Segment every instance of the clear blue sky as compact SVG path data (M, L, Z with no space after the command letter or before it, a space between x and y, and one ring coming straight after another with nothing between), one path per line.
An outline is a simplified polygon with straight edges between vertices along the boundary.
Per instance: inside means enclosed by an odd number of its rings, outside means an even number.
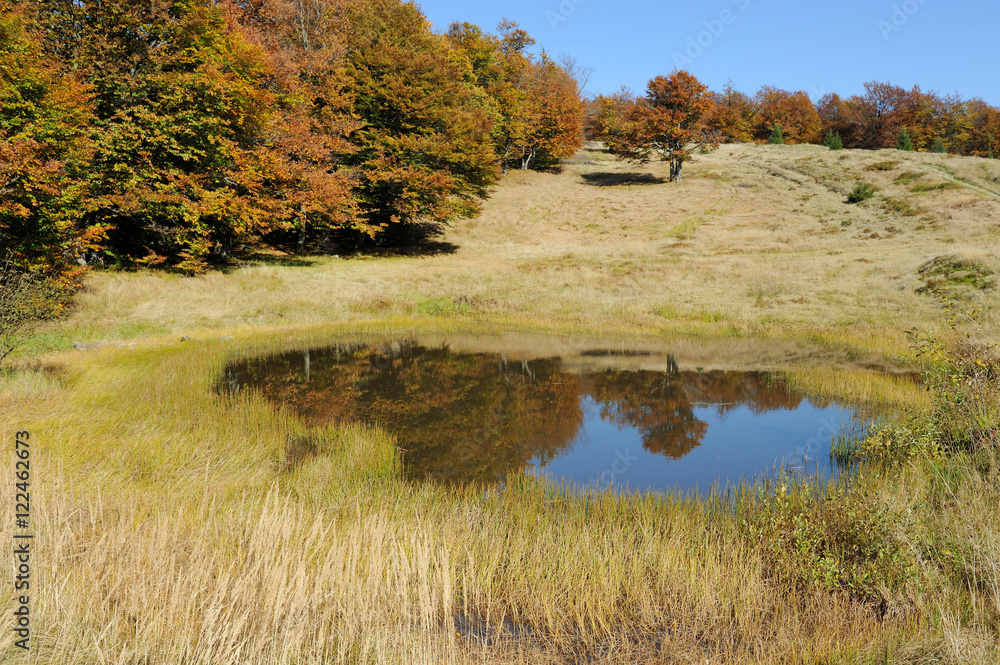
M714 89L720 89L730 78L743 92L752 93L765 84L809 92L815 99L828 91L847 96L861 92L864 81L886 81L908 88L918 83L923 90L980 98L1000 106L1000 3L995 0L732 0L638 2L631 0L473 0L424 0L418 3L438 31L444 31L453 20L468 21L492 32L503 16L519 22L550 54L568 53L595 69L587 92L610 93L625 85L640 93L651 76L670 73L680 54L682 65Z

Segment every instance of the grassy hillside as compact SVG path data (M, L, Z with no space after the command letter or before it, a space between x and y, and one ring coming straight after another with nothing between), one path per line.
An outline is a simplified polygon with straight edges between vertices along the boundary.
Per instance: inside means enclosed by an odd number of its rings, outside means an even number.
M198 329L443 315L503 325L661 331L826 334L857 339L882 339L898 350L904 331L917 323L939 331L944 321L939 294L918 292L929 285L950 286L959 303L989 302L996 292L977 288L991 284L1000 263L1000 161L892 151L831 151L815 146L724 146L714 154L698 156L680 185L664 184L665 167L657 164L637 168L617 161L593 143L554 173L513 173L498 189L482 217L457 225L419 256L353 256L349 258L288 258L191 279L152 274L93 274L73 319L59 329L90 341L161 332L175 334ZM858 180L878 186L875 198L853 206L846 198ZM943 256L942 274L928 275L926 266ZM984 274L976 283L963 263Z
M996 450L947 454L936 444L963 414L930 415L931 398L954 397L967 380L946 357L940 364L947 379L933 396L857 370L909 354L905 331L917 327L953 342L958 335L989 342L999 321L992 281L1000 265L1000 162L915 153L831 151L814 147L727 146L692 163L682 184L666 185L663 166L628 167L593 145L552 173L514 173L503 182L481 218L456 226L421 253L318 258L283 257L201 277L94 272L71 317L40 332L0 380L0 433L32 433L32 505L36 534L33 659L17 653L9 630L0 636L0 662L105 663L535 663L993 663L1000 657L1000 487ZM733 366L763 347L837 360L837 371L801 369L794 378L804 388L862 401L916 404L918 413L865 449L874 461L850 487L780 486L705 500L670 496L576 495L524 478L492 492L403 482L390 435L368 427L310 427L254 394L227 401L214 392L224 363L234 358L323 344L351 335L487 333L530 331L660 339L676 333L729 343ZM845 201L858 180L878 186L875 197L856 205ZM287 463L291 449L306 438L317 454L296 465ZM136 342L131 346L71 351L70 342ZM990 422L994 392L979 396L981 426ZM4 483L0 499L14 505L14 484ZM9 584L0 594L4 608L14 604ZM978 329L965 316L981 306Z

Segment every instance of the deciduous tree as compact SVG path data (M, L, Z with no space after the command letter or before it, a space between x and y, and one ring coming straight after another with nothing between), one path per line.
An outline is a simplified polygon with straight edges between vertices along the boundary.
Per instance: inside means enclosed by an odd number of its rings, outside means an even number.
M821 139L822 124L818 113L807 93L800 91L793 93L766 85L756 95L755 99L758 110L756 135L759 141L771 141L774 125L780 125L782 132L782 142L790 144L817 142Z
M490 139L494 121L486 102L468 85L456 54L445 37L433 33L417 6L396 0L345 3L348 19L347 90L354 98L354 112L364 126L350 136L354 151L345 161L353 168L357 183L354 190L367 232L373 236L392 228L427 221L440 223L475 215L499 176Z
M566 65L557 64L543 51L537 59L528 50L536 41L516 23L505 19L498 27L499 35L493 36L470 24L452 24L447 37L463 56L470 79L485 98L496 122L493 137L498 163L505 174L509 167L527 169L533 166L544 167L558 159L572 155L582 145L584 108L577 76L585 79L590 74L573 59L563 56Z
M599 123L601 136L607 142L611 152L620 158L644 164L656 157L670 163L670 182L680 181L684 163L690 159L693 151L701 147L714 146L718 141L701 122L712 108L712 100L707 87L686 71L676 71L667 77L657 76L649 82L646 97L638 98L625 91L602 102L602 117Z
M0 3L0 249L3 260L21 270L38 271L61 276L71 283L75 280L83 255L99 246L103 229L84 230L78 222L88 193L85 176L91 157L92 147L88 134L92 116L91 95L87 86L73 73L64 73L55 58L40 57L43 47L43 36L32 27L25 4Z
M713 93L713 108L706 121L706 125L718 134L722 140L737 142L749 142L753 141L759 110L755 102L750 97L736 89L732 82L728 82L721 93Z

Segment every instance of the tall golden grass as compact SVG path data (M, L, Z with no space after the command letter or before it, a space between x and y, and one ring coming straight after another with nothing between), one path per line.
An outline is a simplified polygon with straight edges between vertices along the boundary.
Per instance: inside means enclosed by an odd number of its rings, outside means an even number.
M919 514L897 534L902 541L920 536L927 522L941 529L961 526L955 542L968 543L975 577L966 584L948 583L929 563L912 589L886 591L887 612L844 593L799 586L774 575L772 565L740 526L739 513L754 509L754 495L698 497L572 493L525 477L493 490L406 483L400 478L391 437L362 426L308 428L254 394L224 398L214 391L226 358L284 349L303 342L265 333L228 342L176 343L51 357L52 383L3 393L0 426L6 432L28 428L35 442L34 501L37 539L34 662L77 663L580 662L876 662L888 652L893 662L919 662L930 653L946 662L988 662L998 622L1000 541L994 499L1000 498L998 486L970 473L947 506L930 508L934 477L916 463L893 482L867 480L894 512ZM289 467L287 445L303 434L318 444L317 454ZM10 633L3 635L4 658L17 662ZM307 343L320 343L332 333L306 330ZM12 501L11 484L4 484L2 501Z

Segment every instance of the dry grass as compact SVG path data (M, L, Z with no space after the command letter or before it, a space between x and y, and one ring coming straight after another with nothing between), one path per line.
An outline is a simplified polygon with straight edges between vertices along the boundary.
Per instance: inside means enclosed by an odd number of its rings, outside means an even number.
M592 146L559 174L515 173L506 179L479 219L458 223L443 239L457 248L454 253L412 257L313 258L297 266L257 265L191 279L145 273L92 275L74 318L50 342L67 347L70 335L86 342L167 333L178 335L201 329L408 317L449 317L507 327L552 327L603 331L806 336L821 332L899 351L906 347L902 332L917 322L938 333L947 330L938 299L917 293L920 267L940 255L979 256L992 270L1000 272L1000 167L990 160L890 151L829 151L817 146L727 146L692 163L685 182L656 184L665 171L658 163L636 170ZM920 184L958 183L958 188L915 194L895 180L911 171L924 174ZM846 204L847 194L859 178L878 185L881 197L858 205ZM869 172L867 166L898 162L891 170ZM991 304L994 294L972 294L968 297Z
M349 334L541 331L662 340L665 333L696 333L702 340L681 345L688 356L711 355L705 338L731 339L732 366L758 353L836 359L835 371L795 373L793 382L812 392L896 405L921 399L905 381L870 379L856 364L883 364L906 349L904 329L948 330L939 300L918 293L918 268L939 255L961 256L996 268L1000 203L989 195L997 171L980 172L981 160L906 154L835 153L807 147L727 147L692 164L688 181L676 186L654 183L662 168L628 169L593 147L560 174L515 174L504 183L482 218L455 227L447 236L457 253L415 258L316 259L310 267L253 266L192 279L145 274L93 274L72 318L36 337L27 355L77 340L138 339L136 347L43 355L0 377L0 433L29 429L33 438L33 507L37 536L33 663L85 664L530 663L992 663L1000 630L1000 491L994 474L915 460L889 478L865 476L853 492L889 516L886 537L915 567L912 582L883 590L881 604L776 577L766 549L749 537L739 514L754 511L761 497L580 496L524 478L500 490L453 490L401 481L392 439L380 430L355 426L311 428L254 395L224 400L213 390L226 360L322 343ZM863 174L893 198L919 197L924 217L896 217L876 200L848 207L845 194ZM915 195L893 181L907 171L927 172L921 182L959 182L963 187ZM317 454L289 467L289 445L303 435L317 444ZM0 662L25 662L8 630L0 638ZM997 322L989 292L958 295L987 306L987 322ZM963 565L939 566L950 546ZM13 485L2 483L0 500L12 505ZM0 593L3 608L14 602L9 584ZM179 343L181 333L204 341Z

